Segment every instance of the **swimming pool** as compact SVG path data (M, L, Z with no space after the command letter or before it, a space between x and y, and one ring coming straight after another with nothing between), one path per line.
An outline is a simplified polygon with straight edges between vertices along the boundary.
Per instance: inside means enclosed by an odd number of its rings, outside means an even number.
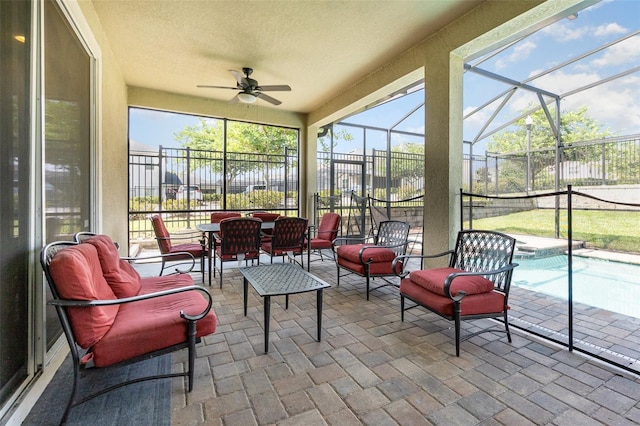
M640 318L640 265L629 264L592 258L573 256L573 299L575 303L580 303L633 317ZM521 266L515 268L512 281L514 285L567 300L568 296L568 257L564 255L542 258L525 258L513 260Z

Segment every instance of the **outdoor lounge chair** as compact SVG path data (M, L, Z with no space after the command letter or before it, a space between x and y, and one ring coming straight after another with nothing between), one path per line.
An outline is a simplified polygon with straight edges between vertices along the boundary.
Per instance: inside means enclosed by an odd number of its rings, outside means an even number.
M53 297L48 303L55 308L71 351L74 376L71 393L60 424L65 423L71 408L103 394L126 385L148 380L175 377L188 377L188 392L193 389L196 344L200 338L215 332L217 320L212 308L212 298L206 289L194 285L189 274L142 279L128 263L119 258L114 243L107 236L98 236L79 243L65 241L50 243L42 249L40 260ZM154 375L131 379L97 390L89 394L76 395L82 377L97 368L115 368L169 353L188 348L188 366L184 372Z
M403 262L393 263L395 258L406 253L410 226L406 222L398 221L382 221L375 236L371 238L345 237L335 238L334 245L336 255L337 277L337 285L339 285L341 276L353 273L366 278L366 297L368 301L370 291L390 285L398 288L398 284L388 280L388 277L394 277L403 270ZM370 287L371 278L381 277L384 283L372 289ZM344 275L340 273L346 271Z
M511 342L507 313L509 308L508 300L513 269L518 265L511 262L515 246L515 239L504 234L492 231L468 230L459 232L454 250L432 255L415 255L401 256L394 262L406 262L411 258L422 259L429 258L448 257L447 267L426 269L414 271L402 279L400 285L401 307L401 320L404 321L404 311L420 305L446 319L455 321L455 344L456 357L460 352L460 324L462 320L502 317L509 342ZM405 309L405 299L410 300L416 304ZM495 330L487 329L467 336L466 338L482 333Z

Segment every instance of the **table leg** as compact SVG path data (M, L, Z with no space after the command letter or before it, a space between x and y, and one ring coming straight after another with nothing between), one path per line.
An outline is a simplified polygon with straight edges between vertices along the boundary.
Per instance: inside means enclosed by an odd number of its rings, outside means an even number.
M317 292L317 341L320 342L321 340L322 317L323 292L323 289L318 289Z
M265 344L265 353L268 353L269 345L269 328L270 306L270 296L265 296L264 299L264 310Z
M245 278L244 278L243 282L244 306L244 316L247 316L247 306L248 286L248 280Z
M210 287L212 283L211 277L212 279L212 261L213 241L212 243L213 234L211 231L208 236L208 283Z

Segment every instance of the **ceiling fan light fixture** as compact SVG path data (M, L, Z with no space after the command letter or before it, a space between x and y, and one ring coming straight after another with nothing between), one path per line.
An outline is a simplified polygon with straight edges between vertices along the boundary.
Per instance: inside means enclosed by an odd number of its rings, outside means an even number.
M255 95L248 93L242 92L237 94L237 96L240 101L247 104L254 103L257 99Z

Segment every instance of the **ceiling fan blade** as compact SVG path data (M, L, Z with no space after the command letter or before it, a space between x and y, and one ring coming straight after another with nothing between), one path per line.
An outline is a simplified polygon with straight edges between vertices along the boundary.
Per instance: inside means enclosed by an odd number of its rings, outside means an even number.
M207 85L197 85L197 87L202 88L212 88L221 89L225 89L240 90L236 87L223 86Z
M263 93L255 93L256 96L274 105L280 105L281 103L282 102L278 100Z
M248 85L250 85L249 84L246 78L243 74L238 71L234 70L229 70L229 72L233 75L237 82L240 87L244 87Z
M264 86L259 86L255 88L255 90L264 91L291 91L291 87L287 85L268 85Z

